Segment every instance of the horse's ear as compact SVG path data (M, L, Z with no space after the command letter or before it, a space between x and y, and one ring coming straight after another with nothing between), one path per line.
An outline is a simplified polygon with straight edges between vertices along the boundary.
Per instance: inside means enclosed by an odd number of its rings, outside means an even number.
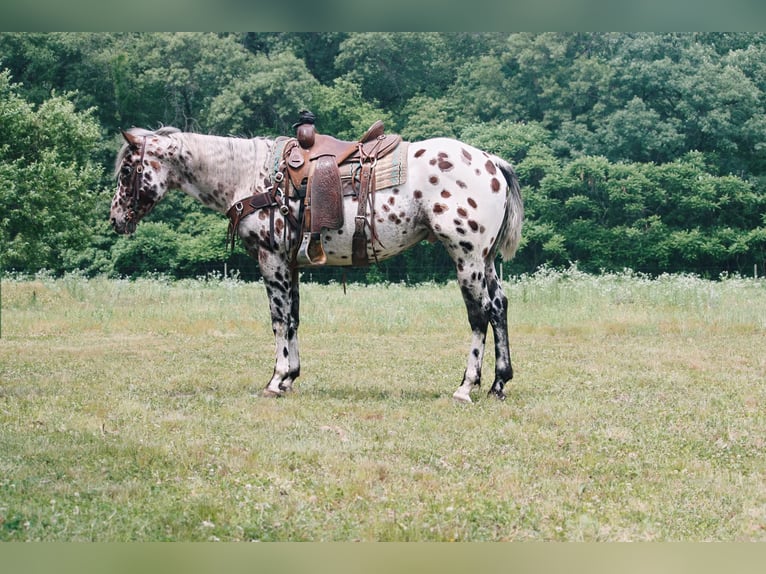
M136 148L139 146L139 142L137 136L123 130L121 130L122 135L126 142L131 146Z

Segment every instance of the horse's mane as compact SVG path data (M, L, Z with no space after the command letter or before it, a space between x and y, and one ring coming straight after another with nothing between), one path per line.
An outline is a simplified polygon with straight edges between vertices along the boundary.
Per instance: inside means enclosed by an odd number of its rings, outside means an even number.
M183 145L196 150L203 149L204 153L194 154L198 156L209 156L219 153L223 156L229 156L233 153L242 155L234 161L221 162L208 169L223 171L226 178L239 177L246 170L249 178L253 171L254 162L259 166L270 163L273 139L265 137L245 138L216 136L186 132L171 126L164 126L154 130L148 130L137 126L125 131L138 137L151 136L178 136L173 139L180 139ZM115 164L114 177L118 176L120 167L129 153L129 144L125 141L117 155Z

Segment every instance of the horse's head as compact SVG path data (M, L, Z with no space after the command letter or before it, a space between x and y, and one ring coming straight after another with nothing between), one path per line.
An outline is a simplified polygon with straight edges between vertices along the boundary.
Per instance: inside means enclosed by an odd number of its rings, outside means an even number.
M166 135L179 131L174 128L164 128L156 132L134 128L122 134L126 142L118 154L115 171L117 182L117 189L111 204L110 220L116 232L122 234L129 234L134 232L139 221L151 211L154 207L175 184L169 160L175 156L177 149L177 143Z

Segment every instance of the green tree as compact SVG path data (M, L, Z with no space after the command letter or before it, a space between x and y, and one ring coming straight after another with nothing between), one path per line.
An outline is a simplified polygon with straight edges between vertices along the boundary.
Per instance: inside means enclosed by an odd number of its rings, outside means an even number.
M446 137L455 137L456 135L454 123L450 121L450 116L448 110L448 103L446 98L435 98L421 95L417 95L410 98L402 111L399 132L404 138L410 141L421 140L439 136Z
M317 127L318 131L343 139L353 140L360 137L376 120L382 120L389 132L393 131L392 127L393 121L391 114L382 109L373 102L368 101L362 96L360 88L346 77L336 78L331 86L316 86L313 96L311 109L317 114Z
M338 71L347 79L360 86L362 95L365 99L376 102L386 109L402 107L415 94L438 95L449 86L453 78L453 64L445 37L438 33L411 33L407 32L391 33L370 32L353 34L341 42L335 64Z
M248 72L251 59L247 51L232 36L209 33L163 33L120 36L118 46L122 52L113 54L115 84L120 87L115 95L123 105L135 99L130 90L135 90L142 94L138 108L120 105L119 115L125 126L134 125L153 127L158 123L175 126L186 131L214 131L206 120L213 100L223 91ZM128 58L122 58L119 53L128 53Z
M479 148L495 154L515 164L520 164L536 146L547 146L552 138L550 132L537 122L513 122L508 120L490 124L476 123L468 125L461 131L460 136L463 140Z
M754 146L766 136L763 110L764 96L762 80L758 76L759 67L751 63L754 50L741 51L722 57L713 43L704 43L694 34L641 34L626 37L612 63L615 73L613 84L615 94L622 102L643 101L644 124L651 120L657 127L647 132L651 142L646 149L657 149L656 140L658 134L670 135L674 157L661 156L661 161L668 161L680 156L684 151L697 150L709 156L722 172L751 171L763 158L763 149L753 154ZM677 144L675 133L683 137L681 145ZM641 160L641 157L625 157L632 160Z
M648 107L639 96L635 96L621 109L614 112L595 130L597 148L603 151L612 160L628 159L634 161L660 163L674 159L685 149L682 122L674 117L663 119L657 111Z
M523 107L523 101L514 90L512 80L507 77L503 61L493 55L484 55L463 64L458 70L454 85L448 91L448 108L451 119L459 125L505 120L533 119Z
M178 264L178 256L180 240L177 233L165 222L144 221L136 230L135 234L129 237L122 237L117 241L112 249L112 273L118 276L136 277L152 273L171 275L175 274Z
M30 272L45 268L61 271L63 254L68 250L77 249L88 244L91 232L90 226L96 211L97 201L104 199L100 186L104 170L93 159L99 150L99 127L93 116L93 110L77 111L68 94L55 95L37 107L23 99L18 93L18 85L11 83L9 71L0 71L0 256L3 268Z
M305 33L283 32L276 33L270 32L250 32L243 35L242 41L244 46L254 54L262 54L268 56L275 53L289 51L305 63L306 67L317 80L324 84L330 84L337 75L334 63L340 48L340 44L351 34L343 32L313 32Z
M205 123L211 131L222 134L257 135L281 135L291 132L290 126L297 118L298 112L304 108L312 108L315 100L314 94L321 89L319 84L306 68L305 63L288 50L270 55L260 54L250 56L231 81L221 87L221 91L212 99Z

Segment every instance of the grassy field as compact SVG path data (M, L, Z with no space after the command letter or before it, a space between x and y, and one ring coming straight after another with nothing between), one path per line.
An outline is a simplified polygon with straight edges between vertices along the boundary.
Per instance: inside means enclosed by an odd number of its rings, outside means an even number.
M340 286L302 286L302 376L293 395L280 401L256 396L272 372L273 342L263 286L232 281L124 281L74 278L3 279L0 351L0 540L87 541L201 541L610 540L766 540L766 281L736 278L713 282L683 275L650 279L626 273L598 276L546 270L506 282L515 376L504 404L487 398L488 380L472 405L457 405L450 398L461 377L471 335L457 286L350 286L345 296ZM487 357L484 373L492 374L492 359Z

